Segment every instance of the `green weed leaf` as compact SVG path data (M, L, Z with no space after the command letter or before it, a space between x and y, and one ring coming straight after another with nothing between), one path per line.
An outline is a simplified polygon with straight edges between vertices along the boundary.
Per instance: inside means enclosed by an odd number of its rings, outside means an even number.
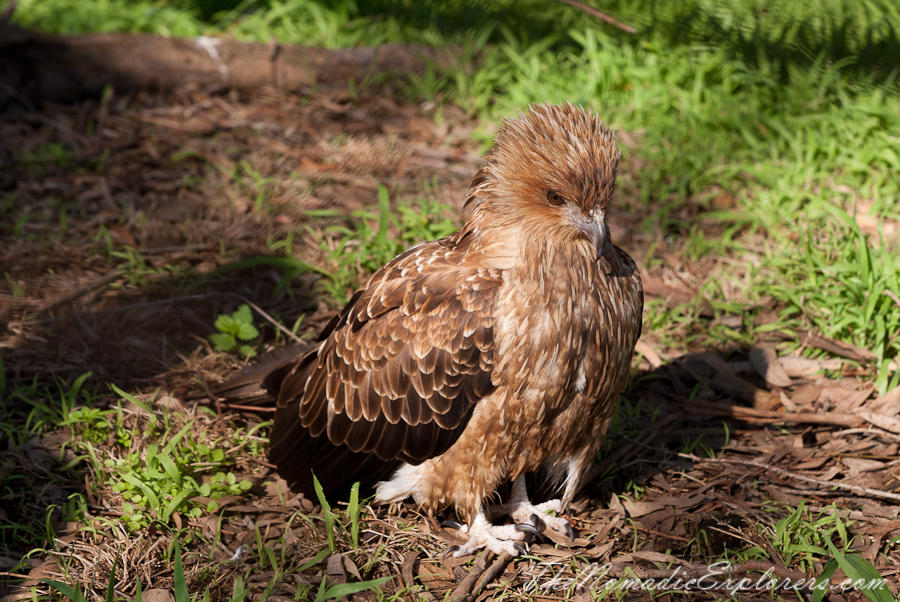
M860 591L872 602L894 602L889 589L881 576L873 565L859 554L849 554L845 555L838 550L830 540L825 540L834 559L850 580L854 582L861 582L865 584Z
M180 545L177 536L174 540L174 564L173 587L176 602L191 602L184 573Z
M324 594L324 600L336 599L340 599L346 596L373 589L377 589L393 577L384 577L368 581L355 583L345 583L336 585L328 589Z
M326 498L322 486L314 474L313 477L313 482L316 495L322 508L323 519L324 518L329 549L333 553L335 549L334 520L334 515Z
M106 592L105 597L105 602L115 602L115 593L116 575L116 571L118 564L119 560L119 556L117 555L114 562L113 566L108 578L108 583Z
M54 580L42 579L41 582L55 589L68 598L73 602L84 602L84 597L80 585L75 587L75 588Z
M246 323L241 323L236 333L238 338L244 341L250 340L255 338L259 336L259 332L252 324Z

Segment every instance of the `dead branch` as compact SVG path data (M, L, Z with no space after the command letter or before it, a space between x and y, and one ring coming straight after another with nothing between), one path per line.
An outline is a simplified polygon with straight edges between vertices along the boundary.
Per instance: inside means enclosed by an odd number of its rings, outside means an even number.
M412 589L415 584L414 582L415 576L415 565L421 552L420 550L412 550L406 554L402 563L401 575L404 585L408 589Z
M77 288L64 295L54 300L49 302L37 310L41 314L72 302L83 296L97 289L110 284L120 277L122 274L121 270L114 270L96 281L87 284Z
M477 585L472 593L471 597L476 598L481 595L485 588L502 574L513 558L509 553L504 552L501 556L496 559L493 563L482 575Z
M576 8L590 15L600 19L614 26L627 33L633 34L636 33L636 29L626 24L621 23L612 17L590 6L584 4L575 0L558 0L558 1Z
M858 494L871 497L900 501L900 495L885 491L853 485L842 482L831 482L802 475L774 466L754 461L719 458L701 458L691 454L678 453L679 456L697 462L728 464L751 466L779 474L786 477L806 482L814 483L823 487L832 487L852 491Z
M23 97L33 101L68 101L82 97L99 95L108 84L118 92L142 89L170 90L185 87L214 91L230 88L253 89L268 86L291 90L321 86L346 86L351 80L360 85L387 74L423 74L429 65L449 65L451 52L402 44L336 49L240 42L202 36L195 39L171 38L119 33L66 36L53 36L26 30L10 25L0 25L0 80L7 84L0 92L0 108Z
M485 571L488 563L495 555L492 551L486 550L477 561L467 576L456 587L448 598L448 602L461 602L469 598L479 579Z
M797 337L801 343L807 346L823 350L838 356L846 358L861 363L870 363L876 361L877 356L872 352L817 333L812 331L801 330L797 330Z
M884 290L884 294L891 298L898 307L900 307L900 297L899 297L889 289Z
M862 421L862 417L854 414L836 413L826 413L822 414L809 412L787 413L754 409L741 406L724 404L699 400L684 401L684 406L696 414L725 417L752 422L770 423L775 422L786 422L833 425L848 427L858 426Z
M303 345L304 341L291 331L278 322L256 304L243 296L232 293L228 295L242 300L265 319L288 337L294 340L294 342Z

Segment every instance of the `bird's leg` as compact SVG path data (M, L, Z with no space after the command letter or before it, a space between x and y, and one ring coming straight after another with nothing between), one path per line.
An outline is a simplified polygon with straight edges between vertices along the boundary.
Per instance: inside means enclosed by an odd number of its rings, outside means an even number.
M515 557L527 553L523 545L528 534L539 535L538 531L530 523L498 526L492 525L487 519L483 511L478 510L474 516L470 525L462 525L453 521L443 521L442 526L455 529L466 538L466 544L449 548L445 554L460 557L472 554L483 548L488 549L499 555L505 552Z
M575 537L574 532L569 522L564 518L547 514L551 511L558 513L562 511L562 505L559 499L550 500L534 506L528 498L525 483L524 475L520 475L515 479L507 507L510 515L516 523L532 523L535 527L539 527L538 521L544 522L546 527L565 535L573 542Z

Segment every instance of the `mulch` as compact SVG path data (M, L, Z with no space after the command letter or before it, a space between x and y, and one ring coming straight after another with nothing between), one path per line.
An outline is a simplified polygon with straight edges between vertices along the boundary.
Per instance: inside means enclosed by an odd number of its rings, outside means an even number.
M184 88L168 95L142 93L0 115L0 192L4 217L0 237L0 341L7 385L72 380L90 370L89 384L111 382L174 409L173 420L225 437L265 421L267 413L216 405L207 393L243 363L212 350L207 342L217 316L250 301L290 325L303 313L299 335L312 336L337 309L319 294L315 276L303 275L286 284L274 267L222 269L240 259L278 256L271 243L293 234L293 255L330 270L322 244L341 217L308 217L310 209L334 209L345 215L376 204L379 184L388 187L393 203L429 197L458 211L470 178L483 162L471 135L480 124L455 107L408 103L388 89L354 95L346 91L291 93L274 90L213 95ZM291 495L265 461L248 453L235 465L235 473L255 483L249 494L221 500L222 511L199 519L176 516L172 520L193 535L182 542L191 590L227 600L238 575L253 594L289 600L306 588L389 576L386 593L421 585L405 599L443 600L447 596L481 600L506 596L588 600L591 585L633 574L644 579L703 574L710 563L729 555L734 575L756 578L764 572L793 581L822 572L820 561L809 562L797 547L816 533L784 528L799 506L810 523L840 515L849 549L872 561L897 596L900 556L893 541L900 533L900 391L877 395L870 353L810 332L777 333L753 346L710 344L694 332L684 346L662 345L649 331L640 344L632 381L599 462L567 515L579 532L573 543L554 536L531 544L529 558L441 558L454 536L409 504L365 509L358 549L340 529L335 553L312 562L327 544L318 502ZM29 559L31 579L58 573L58 559L100 595L118 554L117 593L134 595L135 575L140 575L144 591L172 588L172 567L163 557L172 532L160 527L134 535L115 525L123 501L112 492L93 488L84 470L59 486L59 452L69 433L51 433L0 453L0 475L29 474L30 492L6 486L0 496L5 521L29 521L14 509L24 499L43 511L78 491L88 498L92 526L53 523L56 543ZM637 227L652 210L631 200L632 167L626 155L614 235L644 266L650 253L657 260L644 275L648 295L674 308L687 301L697 320L740 330L750 321L770 322L778 308L766 299L746 303L742 314L722 314L697 292L716 271L680 256ZM8 569L30 552L7 540L0 556ZM715 599L727 592L664 593L658 600ZM125 412L133 433L146 428L146 414L133 407ZM11 594L37 583L10 578L2 585ZM269 348L286 343L273 327L263 330ZM862 600L860 592L827 593L825 600ZM24 401L7 400L5 420L24 407ZM748 590L743 599L771 599L767 590ZM651 599L646 592L632 591L627 599ZM221 416L198 410L204 404L224 412ZM172 395L149 397L159 386Z

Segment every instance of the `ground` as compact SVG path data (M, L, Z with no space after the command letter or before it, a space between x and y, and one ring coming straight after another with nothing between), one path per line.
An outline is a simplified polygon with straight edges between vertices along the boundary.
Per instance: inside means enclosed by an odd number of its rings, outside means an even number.
M614 240L638 260L649 300L645 331L616 420L578 498L566 515L579 532L576 539L532 542L528 558L442 558L454 535L410 504L371 508L366 501L325 509L321 502L291 495L266 461L266 406L216 404L214 388L250 360L213 347L208 335L231 328L219 318L252 303L252 331L244 342L259 352L312 338L364 275L419 238L438 237L461 223L463 196L483 151L471 133L494 128L452 105L419 104L396 98L392 90L109 95L71 105L0 115L2 411L7 446L0 454L3 592L15 599L49 592L44 577L103 593L113 582L116 597L170 599L182 587L213 600L338 598L440 600L468 594L472 599L588 600L603 595L604 584L707 575L712 562L732 562L733 582L757 583L764 572L781 585L830 571L830 584L873 565L894 598L900 590L900 394L877 395L873 354L808 330L778 327L779 302L744 294L734 282L753 260L711 253L694 258L659 229L639 227L660 207L640 201L640 165L629 149L641 144L640 132L619 132L625 152L612 230ZM608 592L610 600L809 599L810 593L764 583L743 590L689 588L671 581L653 592L623 589ZM706 213L734 206L734 198L722 191L676 209L710 239L722 235L722 225ZM824 600L865 600L861 590L829 591ZM766 335L747 343L747 329L772 324ZM760 233L746 232L745 245L765 244Z

